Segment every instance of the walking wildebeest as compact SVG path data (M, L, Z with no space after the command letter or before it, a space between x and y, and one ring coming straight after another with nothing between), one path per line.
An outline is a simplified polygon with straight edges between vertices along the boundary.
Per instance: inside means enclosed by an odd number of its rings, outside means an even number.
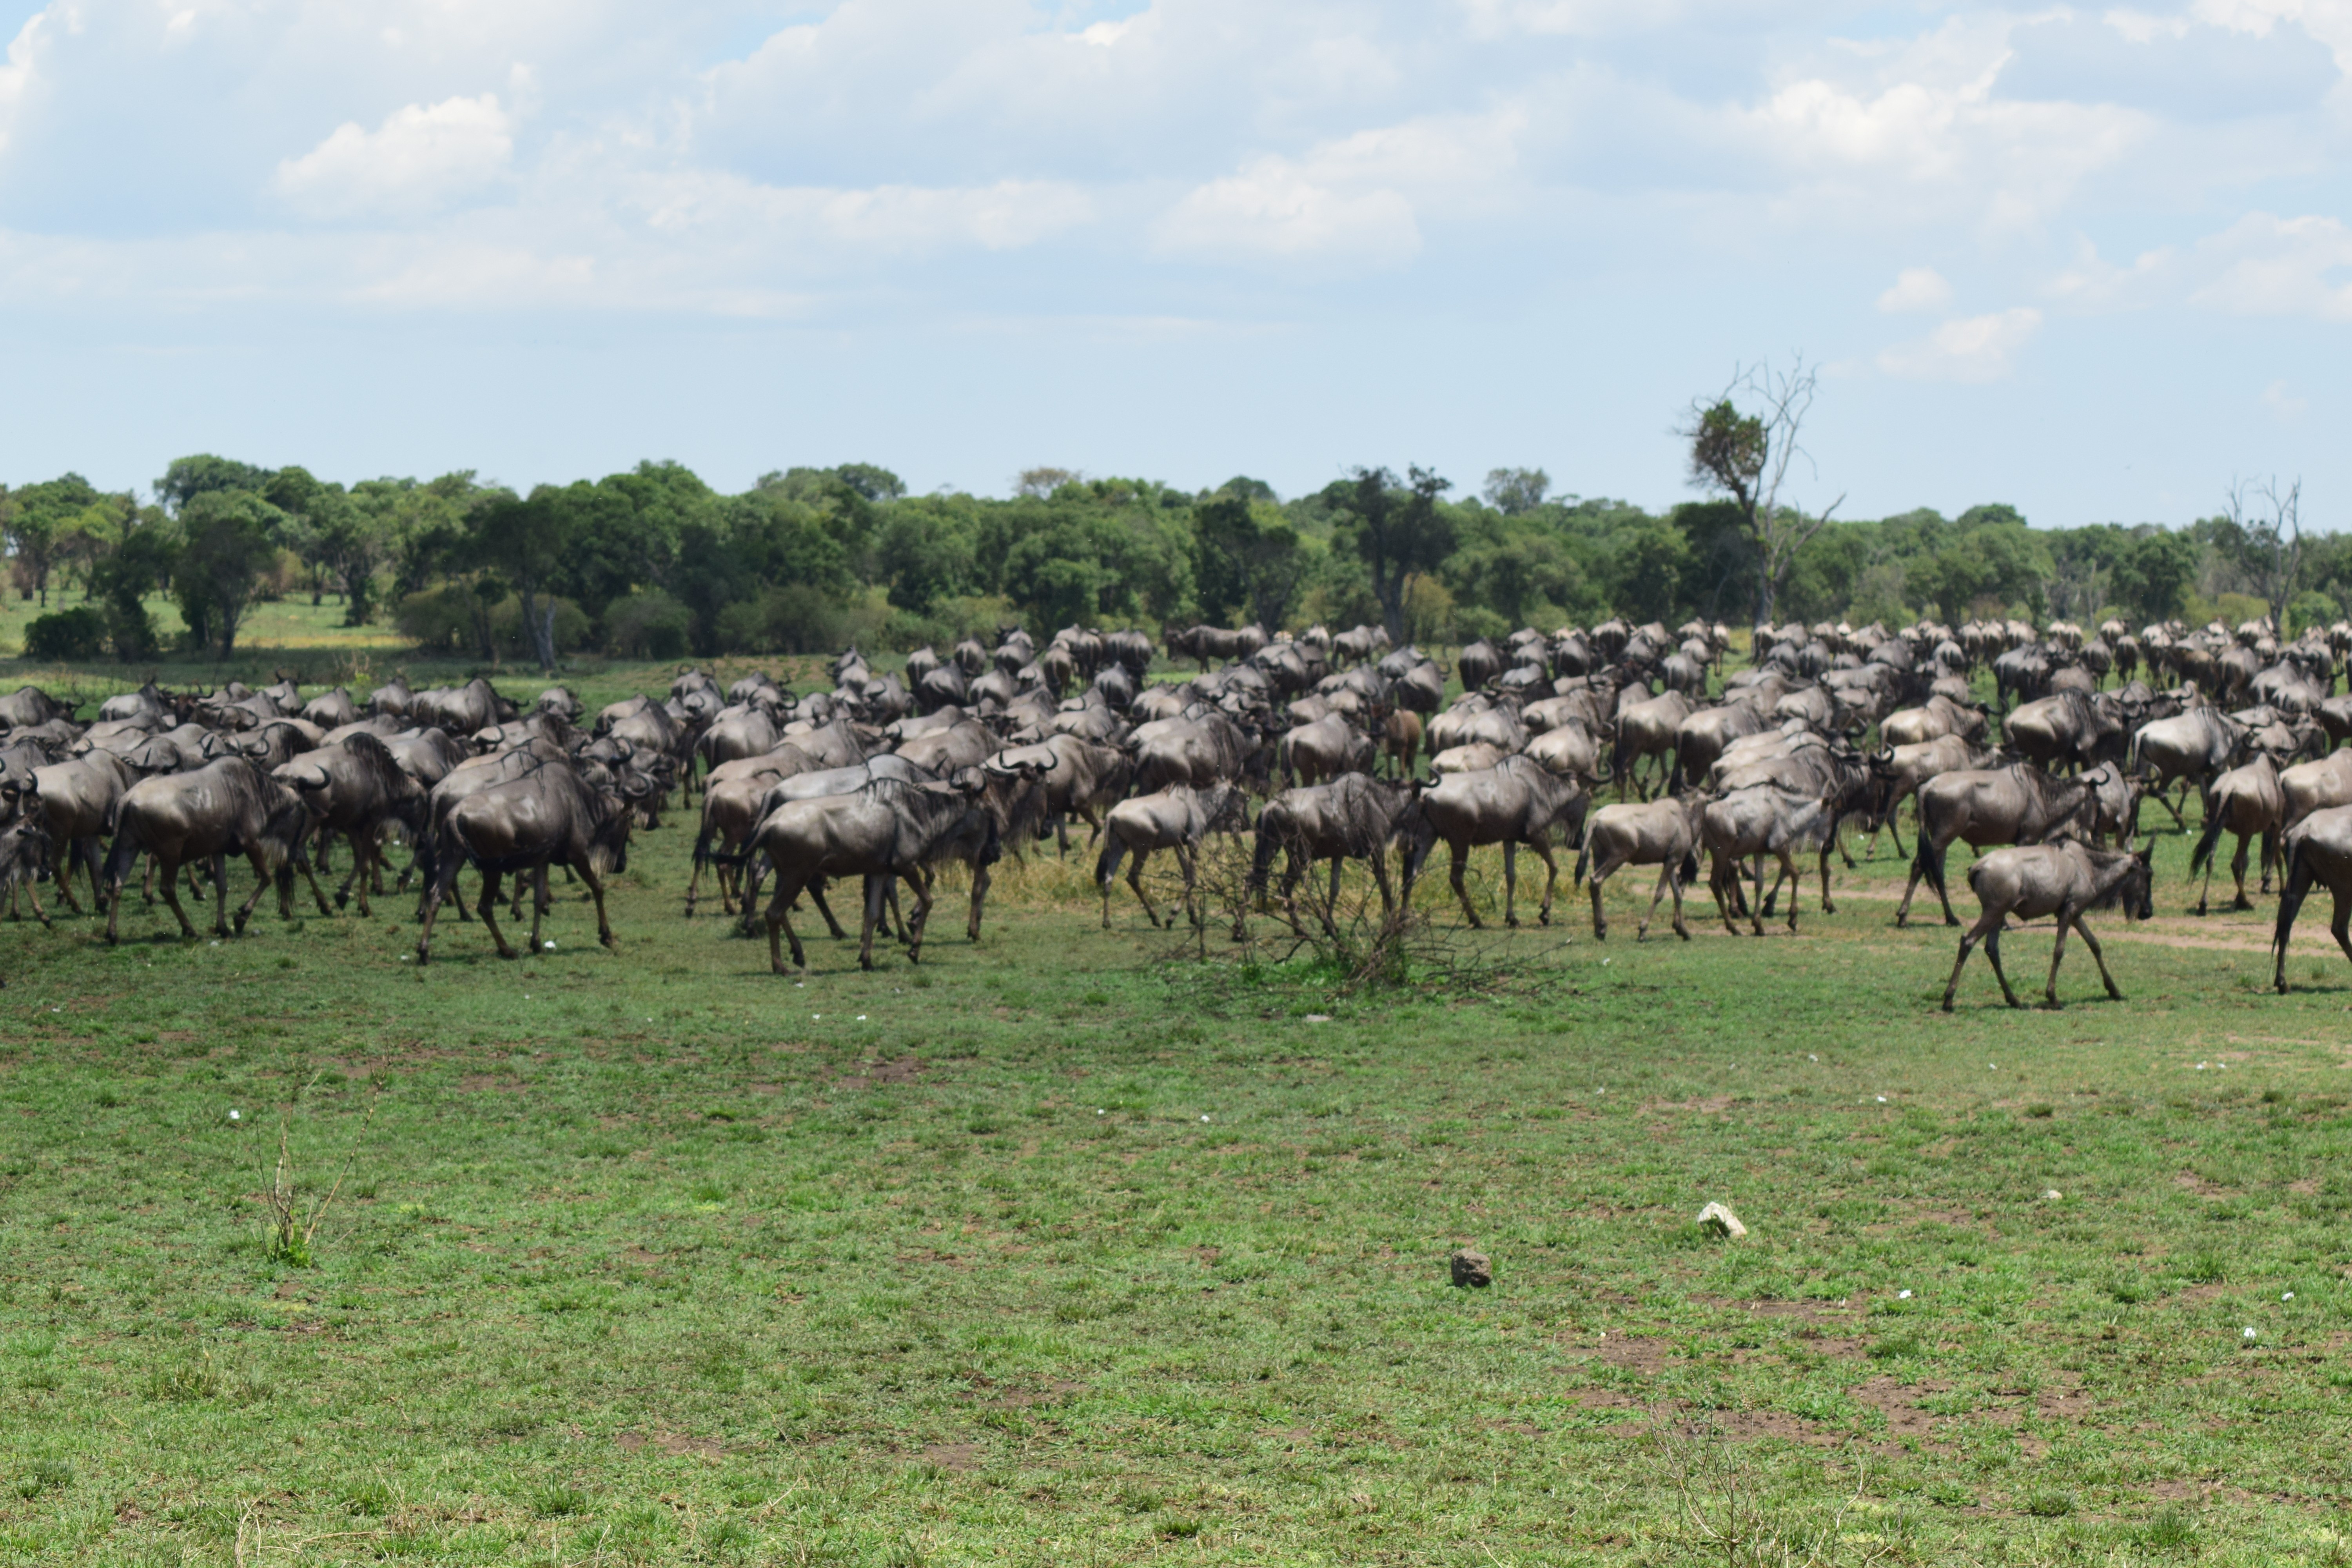
M101 749L89 753L31 769L21 792L14 781L1 787L28 816L38 817L55 853L58 886L68 907L78 915L82 910L72 890L72 874L77 864L86 870L91 886L91 910L103 907L101 839L116 831L121 800L138 780L138 773L121 756ZM37 882L28 884L36 915L47 922L38 904Z
M2084 913L2122 901L2127 919L2147 920L2152 915L2152 850L2101 850L2073 840L2050 844L2004 847L1986 856L1969 869L1969 883L1982 905L1979 918L1960 939L1958 956L1941 1005L1951 1012L1961 972L1973 947L1981 941L2009 1006L2022 1005L2006 977L1999 952L2005 921L2012 914L2027 920L2055 914L2056 927L2045 998L2050 1008L2060 1006L2054 986L2070 928L2079 933L2095 958L2109 997L2123 1000L2098 942L2083 920Z
M1673 929L1681 939L1691 940L1683 908L1682 873L1695 859L1706 795L1696 795L1641 803L1618 803L1601 807L1588 817L1577 868L1580 875L1589 874L1595 939L1605 940L1607 930L1601 884L1626 865L1657 864L1662 868L1657 888L1637 930L1637 941L1643 941L1660 900L1671 889L1674 899Z
M1824 912L1834 913L1828 891L1827 844L1834 826L1834 809L1820 797L1764 784L1741 789L1707 804L1701 817L1700 846L1709 853L1709 884L1727 931L1738 935L1733 911L1743 862L1755 858L1755 900L1749 910L1753 934L1762 936L1764 913L1769 905L1762 882L1762 858L1771 856L1779 862L1770 897L1776 900L1784 882L1789 886L1789 930L1797 931L1801 904L1801 874L1790 853L1793 847L1818 847L1822 851L1819 873Z
M2287 831L2283 843L2283 869L2280 903L2273 934L2274 986L2281 994L2287 993L2286 961L2293 926L2314 883L2326 887L2333 894L2332 934L2347 957L2352 959L2352 805L2335 805L2316 810Z
M789 940L794 968L806 970L805 950L789 921L789 907L814 879L860 878L865 890L859 964L872 968L873 933L893 879L904 879L918 889L918 905L908 923L909 961L917 963L931 902L927 864L940 839L955 833L977 814L989 840L982 859L993 859L993 825L975 797L985 783L975 768L947 784L877 779L852 794L788 801L777 806L755 831L754 843L774 869L776 883L766 914L772 973L784 973L780 938Z
M2132 737L2127 756L2127 771L2147 777L2144 795L2158 799L2175 818L2177 827L2186 828L2178 805L2162 793L2171 783L2197 784L2201 795L2221 773L2238 763L2246 744L2244 728L2218 709L2205 706L2142 725ZM2137 834L2136 818L2129 830Z
M1297 885L1317 861L1330 860L1329 892L1321 918L1325 930L1333 931L1343 863L1351 858L1370 861L1386 915L1393 913L1395 905L1387 863L1388 853L1411 812L1418 787L1410 782L1385 783L1357 769L1328 784L1286 789L1261 810L1247 889L1265 909L1271 864L1277 851L1286 857L1281 895L1292 927L1298 925L1295 897ZM1241 911L1236 911L1235 936L1244 935Z
M1370 773L1377 760L1377 742L1335 711L1284 732L1277 744L1279 775L1284 781L1312 785L1350 773Z
M1551 850L1555 841L1578 842L1591 797L1577 780L1554 773L1532 758L1510 755L1491 768L1447 774L1423 792L1418 807L1425 829L1417 837L1404 880L1408 893L1435 841L1443 839L1449 848L1451 886L1472 929L1482 924L1466 896L1465 879L1470 850L1475 846L1498 843L1504 846L1507 925L1515 927L1516 851L1523 844L1542 859L1548 876L1539 909L1538 923L1549 925L1558 868Z
M1155 929L1162 923L1141 883L1142 868L1151 853L1162 849L1173 852L1184 879L1184 908L1195 927L1202 923L1194 896L1197 881L1196 851L1203 837L1213 829L1238 831L1246 826L1244 796L1232 783L1218 783L1202 787L1180 783L1120 802L1106 817L1104 847L1095 875L1102 895L1104 928L1108 929L1112 887L1121 858L1130 856L1129 881ZM1173 927L1173 912L1166 924Z
M2279 850L2278 837L2285 820L2286 799L2276 763L2264 752L2251 763L2222 774L2207 794L2205 824L2190 857L2191 876L2202 868L2204 875L2197 914L2207 914L2213 860L2223 831L2236 835L2236 850L2231 864L2236 889L2232 909L2252 909L2244 886L2250 838L2259 837L2261 847L2261 892L2270 893L2272 870Z
M335 897L338 908L344 906L356 881L360 915L371 916L370 887L382 862L382 834L388 826L398 822L414 839L422 830L426 791L399 765L388 748L373 736L357 732L339 745L314 750L278 767L273 775L299 792L320 835L341 833L352 847L354 866Z
M593 788L565 757L547 758L521 750L496 754L509 763L504 781L451 798L436 813L452 782L464 779L467 770L455 770L427 802L434 817L434 875L425 893L417 955L420 965L429 963L432 931L440 903L452 893L460 867L473 864L484 877L478 910L502 959L517 956L494 920L499 880L505 875L542 878L542 895L536 899L528 950L540 952L540 931L546 907L543 888L544 870L551 863L567 867L585 883L594 901L600 942L609 949L617 945L605 911L603 876L626 870L626 851L633 814L628 803Z
M166 900L186 939L196 934L176 894L180 868L190 861L210 860L216 907L215 933L223 938L240 934L275 873L282 917L291 919L292 874L298 868L307 879L322 914L328 907L301 848L310 820L295 792L261 773L247 758L233 755L192 771L143 779L125 792L116 812L117 831L105 867L109 943L116 942L123 881L140 853L152 856ZM232 931L226 912L226 858L231 855L246 856L257 876L256 889L237 912Z
M2066 825L2086 817L2096 806L2095 789L2084 780L2059 780L2028 763L1996 770L1964 770L1940 774L1918 790L1920 826L1913 868L1895 917L1898 928L1907 924L1908 910L1918 885L1924 878L1939 898L1948 927L1959 925L1946 888L1944 863L1948 845L1958 839L1977 847L2038 843Z

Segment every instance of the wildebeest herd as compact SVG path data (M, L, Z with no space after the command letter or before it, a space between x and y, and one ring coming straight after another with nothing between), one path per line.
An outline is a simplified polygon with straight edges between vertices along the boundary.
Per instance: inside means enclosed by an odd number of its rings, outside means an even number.
M1465 921L1481 918L1464 884L1473 848L1500 846L1506 921L1516 925L1517 851L1545 868L1537 919L1549 923L1557 885L1556 851L1573 848L1596 939L1607 934L1601 885L1626 868L1657 869L1639 936L1671 895L1673 930L1687 938L1685 886L1706 868L1707 889L1727 929L1761 935L1780 900L1796 927L1808 861L1832 913L1832 865L1848 836L1885 832L1912 860L1901 925L1923 881L1956 926L1944 866L1956 841L1983 851L1968 878L1983 910L1961 940L1947 1006L1971 951L1981 943L2013 1005L1999 950L2011 918L2054 917L2049 998L2069 932L2078 933L2120 995L2083 916L2151 911L2151 852L2132 849L2149 797L2180 825L2192 786L2204 806L2192 864L2205 909L2220 838L2235 837L2236 907L2244 908L2250 845L2259 844L2263 892L2279 877L2276 984L2297 910L2315 884L2336 898L2332 934L2352 957L2352 695L2336 696L2352 626L2280 641L2268 625L2146 627L1923 623L1755 627L1744 664L1722 625L1612 621L1546 634L1531 628L1457 649L1450 667L1375 628L1057 632L968 640L878 676L854 649L832 662L832 689L793 693L763 674L722 687L702 670L591 714L562 686L541 691L526 712L484 681L304 697L291 681L109 699L86 728L71 706L31 687L0 699L0 882L47 924L39 883L79 911L77 878L116 941L137 874L150 902L158 892L187 937L183 884L215 904L214 931L241 930L273 884L289 917L299 878L322 915L339 848L349 865L332 904L420 885L416 960L426 963L444 906L476 916L506 957L517 956L497 918L530 893L538 950L551 867L584 884L608 947L604 879L625 868L632 832L700 800L684 913L694 915L707 882L725 911L752 931L762 895L772 969L807 955L789 916L804 895L839 940L831 886L853 879L862 896L861 963L905 886L913 907L897 922L910 957L919 959L939 869L970 868L969 936L978 941L992 865L1088 827L1105 924L1120 868L1154 925L1163 921L1141 879L1157 854L1173 858L1189 919L1205 921L1200 853L1212 835L1251 835L1235 934L1251 910L1328 922L1344 866L1367 861L1384 910L1407 902L1429 856L1446 847L1451 886ZM1159 648L1198 665L1189 678L1148 678ZM1328 867L1330 892L1301 916L1300 884ZM233 918L228 864L256 875ZM1895 821L1908 801L1917 820L1913 850ZM1989 669L1995 700L1979 702L1971 676Z

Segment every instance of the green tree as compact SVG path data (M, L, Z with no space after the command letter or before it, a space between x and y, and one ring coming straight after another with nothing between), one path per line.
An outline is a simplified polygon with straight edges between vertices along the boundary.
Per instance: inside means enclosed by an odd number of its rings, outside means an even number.
M1452 484L1434 473L1416 467L1408 468L1409 487L1401 487L1386 468L1358 468L1351 478L1327 488L1323 494L1335 515L1335 538L1362 560L1389 635L1399 643L1406 640L1405 600L1408 579L1416 574L1433 574L1455 548L1454 523L1439 506L1439 498Z
M8 546L25 574L28 598L36 596L46 609L48 581L60 558L60 551L82 514L103 500L101 494L79 474L68 473L58 479L24 486L0 498L0 520Z
M1238 616L1278 629L1295 601L1309 565L1308 552L1296 528L1276 509L1227 490L1199 504L1193 511L1195 590L1202 618L1222 625Z
M268 469L209 454L200 454L173 460L154 485L158 500L173 515L199 495L215 491L236 491L261 495L271 476Z
M551 675L555 668L553 582L564 572L572 541L570 525L577 509L567 491L541 485L528 498L500 497L475 510L468 520L474 561L509 584L520 598L525 628L539 663Z
M1549 494L1551 484L1549 475L1540 468L1498 468L1488 471L1483 493L1488 503L1507 516L1517 517L1532 511L1543 503Z
M173 592L193 640L200 647L215 641L222 660L233 656L236 632L277 551L272 533L282 514L259 496L244 490L214 489L198 491L181 505L177 520L184 542L173 567Z
M181 547L176 525L154 507L142 513L135 510L123 523L121 539L93 569L92 589L104 602L110 640L118 657L127 663L145 658L154 652L158 639L143 600L174 574Z

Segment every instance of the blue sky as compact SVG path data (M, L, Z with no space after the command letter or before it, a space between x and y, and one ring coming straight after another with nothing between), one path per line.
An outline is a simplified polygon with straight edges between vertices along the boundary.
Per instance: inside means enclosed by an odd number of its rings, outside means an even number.
M1036 463L1204 485L1246 471L1296 494L1362 462L1433 465L1469 489L1495 465L1543 465L1563 489L1667 504L1686 495L1673 427L1686 404L1756 358L1803 353L1824 368L1799 499L1855 515L2005 499L2039 522L2179 521L2215 510L2233 475L2303 476L2311 521L2332 530L2352 502L2341 363L2352 306L2350 0L2232 0L2107 11L1717 0L1161 0L1150 5L909 0L779 5L740 0L69 0L16 5L0 84L0 476L16 482L76 468L106 486L146 485L172 455L205 448L344 479L469 467L519 486L675 457L729 489L792 463L884 462L913 483L999 493Z

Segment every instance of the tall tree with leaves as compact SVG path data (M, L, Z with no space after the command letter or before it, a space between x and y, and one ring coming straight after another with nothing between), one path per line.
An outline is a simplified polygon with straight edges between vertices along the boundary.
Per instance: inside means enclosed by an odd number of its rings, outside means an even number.
M1694 400L1688 423L1677 432L1690 442L1689 474L1694 486L1727 498L1737 508L1758 556L1756 621L1769 621L1798 552L1825 528L1843 498L1813 515L1786 502L1782 494L1790 465L1801 454L1801 428L1816 394L1817 370L1798 355L1785 372L1767 363L1736 369L1730 384L1717 398ZM1745 395L1760 411L1744 414L1734 400Z
M1455 548L1454 526L1437 503L1452 482L1416 466L1408 468L1408 486L1399 487L1394 475L1384 468L1357 468L1351 478L1327 488L1322 498L1336 514L1335 536L1363 559L1372 590L1391 639L1406 641L1405 600L1408 579L1418 574L1433 574Z
M257 495L239 490L217 489L199 492L180 508L178 523L184 542L173 567L173 589L192 639L199 645L215 642L224 661L233 655L236 633L277 552L272 529L282 514Z
M556 606L550 585L564 569L569 544L568 511L562 492L542 485L528 498L503 497L480 507L467 519L476 561L504 577L520 596L524 624L539 663L551 675L555 669L554 624Z

